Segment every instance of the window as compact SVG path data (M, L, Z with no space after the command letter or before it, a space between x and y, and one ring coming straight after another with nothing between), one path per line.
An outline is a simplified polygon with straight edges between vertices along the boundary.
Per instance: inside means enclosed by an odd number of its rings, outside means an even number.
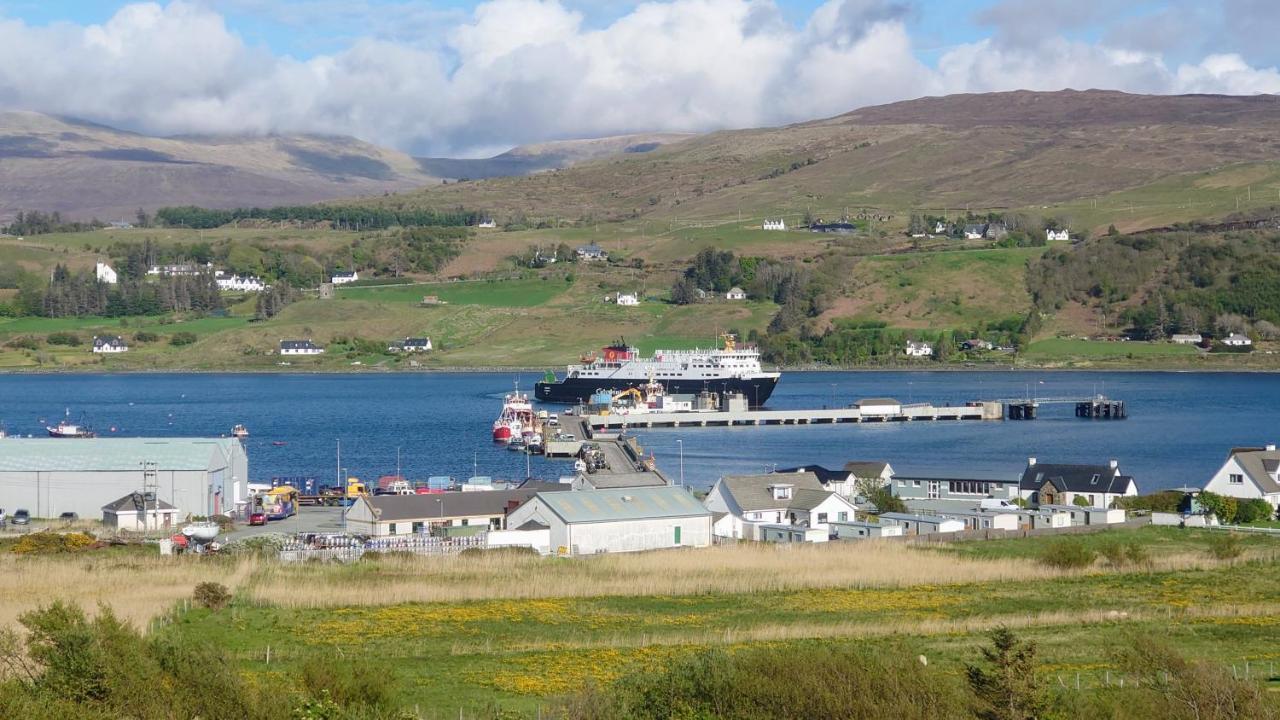
M463 520L462 518L461 525L464 526L468 526L469 524L469 519L464 518Z
M1098 474L1094 474L1091 479L1091 484L1092 484L1096 485L1100 479L1100 475Z
M389 528L389 534L393 535L397 534L398 528L398 523L390 523Z
M921 481L919 480L913 480L913 487L917 487L917 488L921 486Z
M847 520L848 513L842 511L837 514L838 520L840 522L846 522Z
M1089 495L1088 496L1088 500L1090 504L1091 507L1096 507L1097 505L1095 499L1095 495L1091 494Z
M820 524L824 524L828 522L828 513L819 513L817 517L817 522Z
M1240 474L1233 473L1228 475L1228 480L1230 484L1243 484L1243 476L1244 475Z
M415 535L423 532L424 526L423 522L418 521L412 523L412 531Z

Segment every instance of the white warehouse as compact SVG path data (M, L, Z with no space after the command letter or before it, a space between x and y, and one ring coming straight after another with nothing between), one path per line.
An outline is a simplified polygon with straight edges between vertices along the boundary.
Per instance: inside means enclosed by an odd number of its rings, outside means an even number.
M525 529L543 525L549 529L551 552L562 555L586 555L611 552L629 552L679 547L708 547L712 542L712 517L709 511L683 487L663 486L563 492L541 492L508 515L508 527Z
M23 508L36 517L55 517L65 512L74 512L85 518L101 517L103 507L144 488L148 481L154 485L157 498L179 510L180 517L228 513L247 500L248 460L240 440L232 438L147 438L33 439L9 438L0 441L0 507L10 513Z

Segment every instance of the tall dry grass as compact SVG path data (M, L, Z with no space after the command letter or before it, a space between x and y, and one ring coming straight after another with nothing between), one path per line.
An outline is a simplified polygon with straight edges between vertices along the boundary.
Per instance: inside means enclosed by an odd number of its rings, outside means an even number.
M247 559L232 562L191 557L133 556L93 553L26 557L0 552L0 627L12 627L23 612L60 600L79 605L92 614L100 604L109 605L117 615L144 629L150 620L174 607L177 602L191 597L196 584L206 581L219 582L234 590L242 586L260 562Z
M861 542L814 545L779 545L747 544L698 550L609 555L578 559L557 559L499 554L441 557L387 557L351 566L327 565L264 565L246 588L249 596L258 601L288 607L328 607L487 599L607 596L670 596L712 593L755 593L817 588L897 587L924 584L947 584L1056 577L1062 573L1023 559L962 559L896 543Z

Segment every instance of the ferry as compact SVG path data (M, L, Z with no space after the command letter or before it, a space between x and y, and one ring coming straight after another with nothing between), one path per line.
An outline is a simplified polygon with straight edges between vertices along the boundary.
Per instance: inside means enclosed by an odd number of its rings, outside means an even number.
M642 358L637 348L620 341L602 349L601 353L582 356L580 364L567 366L563 380L551 372L535 386L535 398L544 402L574 404L586 401L601 390L616 392L642 387L651 382L660 384L666 393L695 395L703 391L742 394L755 409L767 403L780 378L780 373L762 370L759 350L753 345L739 345L734 335L724 335L722 348L706 350L657 350L651 358Z

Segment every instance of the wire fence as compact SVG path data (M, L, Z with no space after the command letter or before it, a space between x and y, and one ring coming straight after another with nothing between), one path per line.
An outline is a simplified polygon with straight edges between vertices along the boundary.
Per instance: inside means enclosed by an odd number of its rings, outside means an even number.
M459 537L440 537L420 535L361 540L345 536L314 536L300 535L285 543L279 552L279 559L283 562L331 561L349 562L358 560L367 553L405 553L419 555L453 555L472 548L488 548L488 533L479 533L473 536Z

